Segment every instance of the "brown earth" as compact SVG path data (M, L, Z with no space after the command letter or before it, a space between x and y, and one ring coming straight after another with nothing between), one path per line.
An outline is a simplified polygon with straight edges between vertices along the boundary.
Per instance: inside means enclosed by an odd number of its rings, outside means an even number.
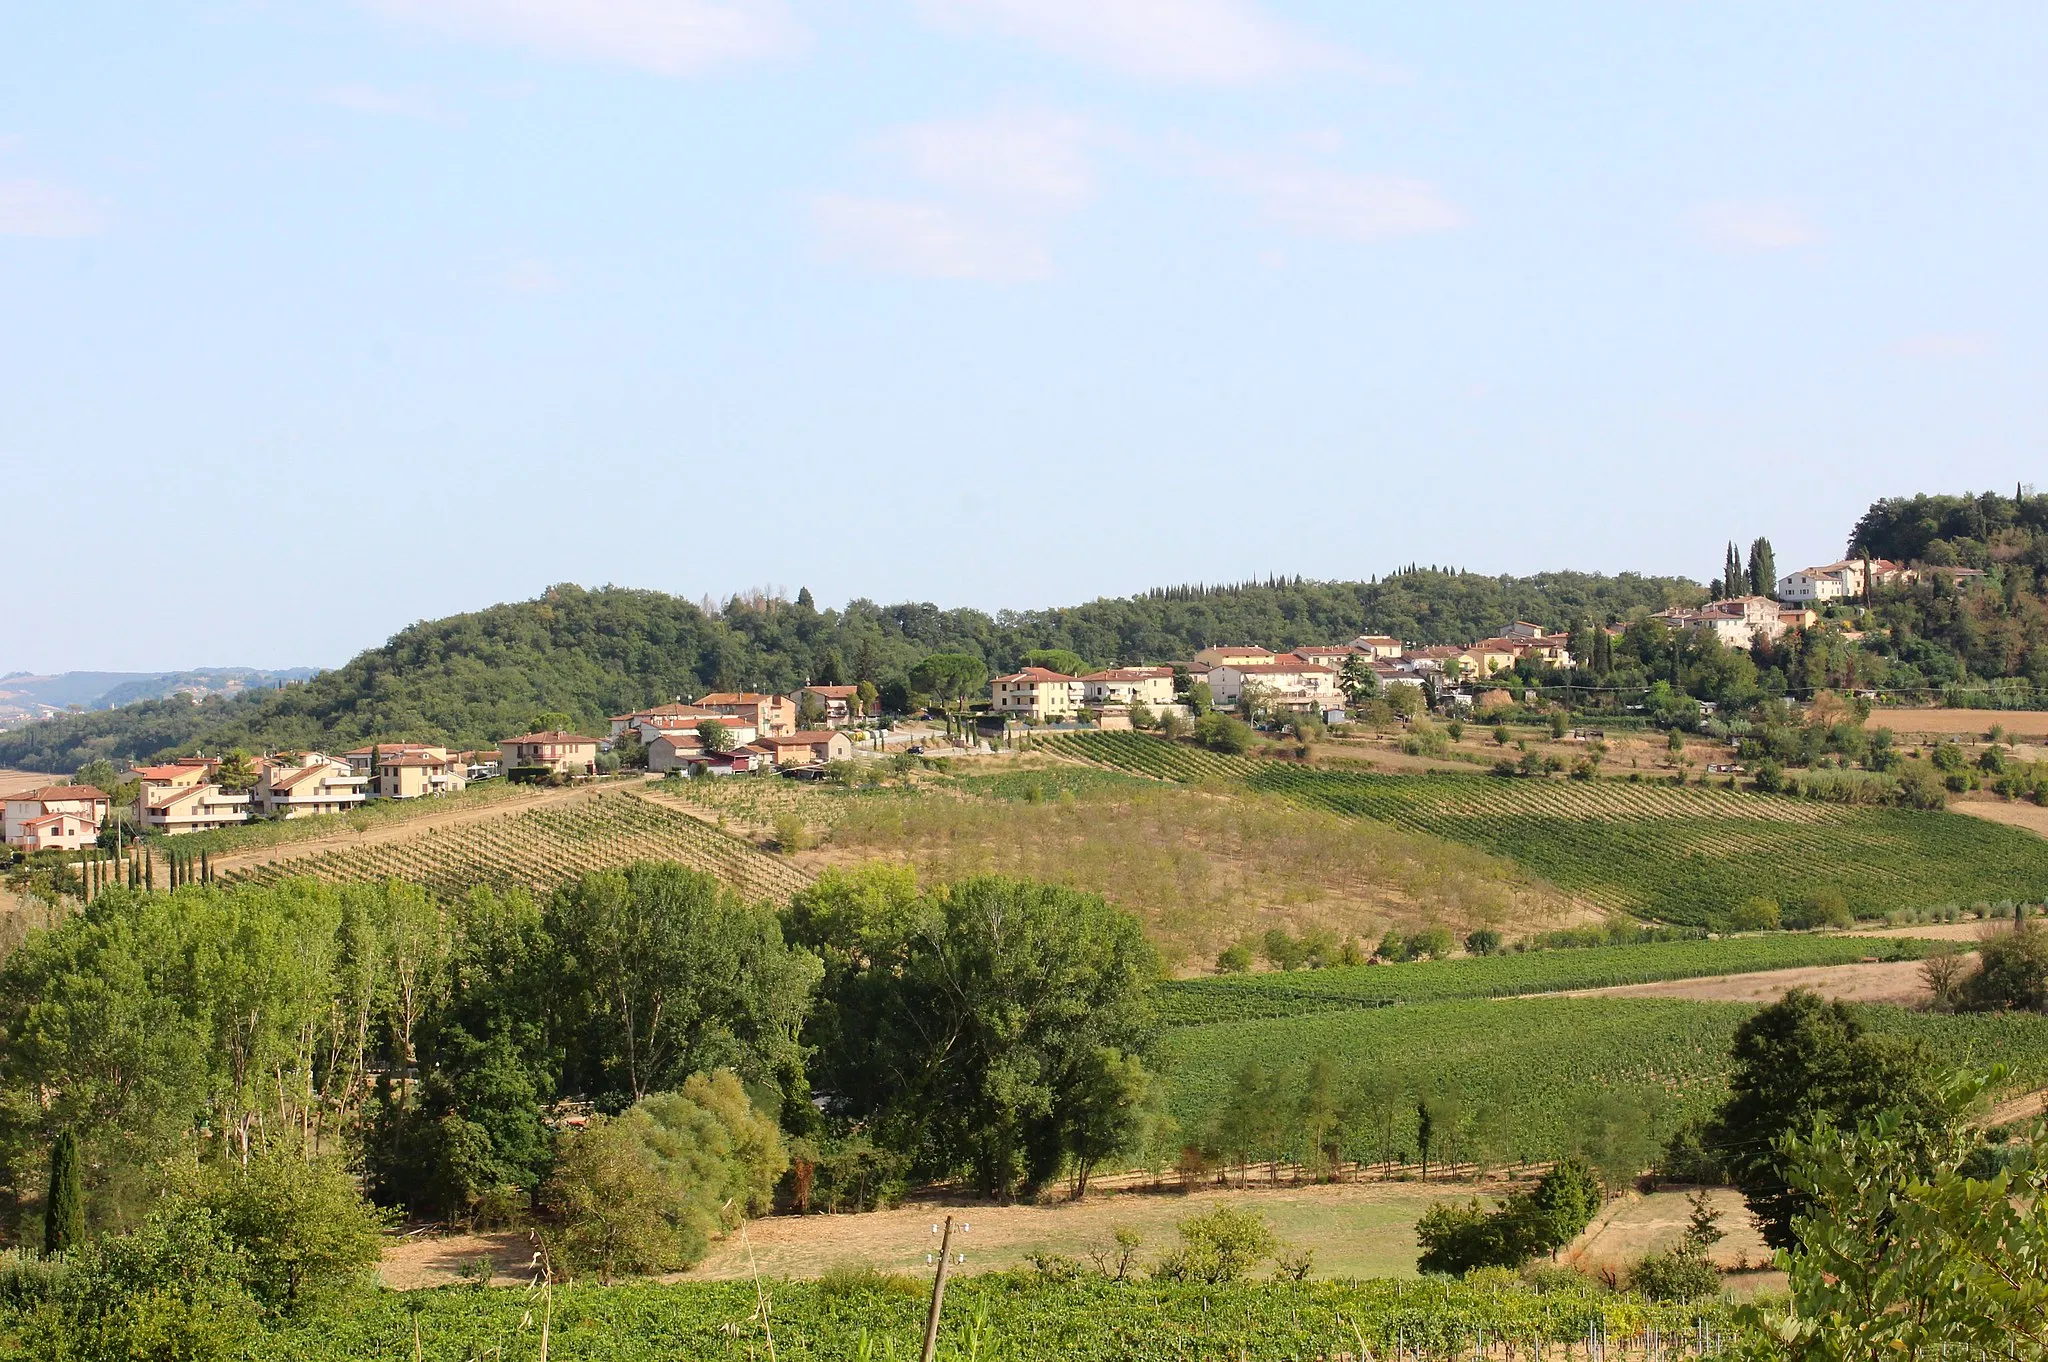
M1911 1006L1925 1002L1929 996L1917 960L1777 970L1706 978L1684 979L1584 991L1570 996L1619 996L1676 998L1694 1001L1771 1003L1793 988L1802 988L1836 1000Z
M1596 1275L1603 1269L1619 1273L1646 1255L1678 1246L1689 1223L1691 1190L1666 1190L1646 1195L1633 1193L1609 1202L1582 1235L1560 1255L1564 1261ZM1719 1226L1726 1236L1710 1250L1710 1259L1725 1271L1745 1271L1769 1264L1773 1257L1739 1192L1730 1187L1706 1188L1708 1202L1719 1215Z
M1951 799L1949 806L1953 811L2032 832L2038 835L2048 836L2048 808L2028 801L2010 801L1995 795L1977 793Z
M1087 1263L1090 1250L1110 1245L1114 1226L1129 1226L1144 1236L1139 1261L1148 1263L1178 1242L1174 1226L1221 1203L1259 1212L1288 1247L1313 1250L1317 1276L1415 1276L1414 1225L1428 1206L1440 1200L1470 1198L1478 1189L1473 1184L1396 1182L1197 1192L1123 1191L1057 1204L1004 1206L925 1199L898 1209L860 1214L767 1217L720 1241L696 1268L669 1280L721 1280L747 1277L814 1278L836 1267L858 1263L886 1272L922 1273L937 1241L930 1228L950 1213L956 1216L955 1250L966 1253L965 1273L1026 1266L1034 1253L1053 1253ZM465 1264L488 1256L502 1285L530 1279L533 1248L524 1232L498 1234L394 1237L385 1253L381 1275L388 1286L402 1290L453 1283Z
M1860 930L1845 935L1975 942L1983 938L1987 931L1998 931L1999 923L1974 920L1952 923L1932 923Z
M29 771L15 768L0 768L0 793L10 793L35 788L54 783L61 783L68 778L59 774Z
M1866 723L1869 728L1887 727L1897 735L1926 734L1944 737L1972 736L1983 738L1994 725L2015 736L2048 739L2048 711L2003 711L1956 709L1899 709L1877 708Z

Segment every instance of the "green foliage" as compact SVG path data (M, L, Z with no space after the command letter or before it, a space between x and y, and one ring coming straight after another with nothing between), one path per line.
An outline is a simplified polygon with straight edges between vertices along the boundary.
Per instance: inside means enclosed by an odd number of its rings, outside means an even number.
M1753 896L1740 902L1729 915L1728 926L1733 931L1776 931L1780 925L1780 908L1775 900L1760 896Z
M1765 882L1790 899L1831 889L1859 916L1877 916L1949 897L1966 901L2033 897L2048 874L2048 845L2028 832L1978 819L1915 809L1852 806L1725 790L1606 781L1498 780L1477 772L1406 775L1335 771L1210 754L1132 733L1062 735L1058 748L1129 770L1190 782L1219 779L1349 817L1370 818L1496 853L1605 908L1678 923L1713 926Z
M1193 731L1195 742L1208 750L1228 756L1241 756L1249 751L1252 741L1252 730L1244 722L1217 711L1210 711L1196 720Z
M1907 1112L1911 1127L1930 1138L1942 1116L1934 1088L1935 1059L1923 1043L1867 1034L1862 1020L1847 1005L1794 989L1780 1002L1764 1008L1737 1028L1731 1046L1730 1094L1706 1132L1708 1146L1742 1192L1768 1243L1781 1248L1793 1243L1793 1219L1803 1208L1802 1196L1789 1181L1784 1139L1806 1134L1818 1120L1847 1124L1891 1108Z
M1964 1004L1974 1009L2048 1011L2048 932L2035 919L2015 919L2012 929L1989 937L1978 946L1979 966L1963 983L1961 993Z
M1242 943L1237 943L1224 949L1218 956L1216 964L1217 972L1227 974L1244 974L1250 972L1253 962L1252 952L1248 946Z
M699 740L705 751L712 753L726 753L733 749L735 742L731 727L716 719L704 719L697 724L696 730Z
M1221 1205L1206 1213L1181 1220L1176 1227L1182 1241L1179 1248L1163 1256L1152 1271L1162 1281L1219 1285L1243 1280L1264 1260L1274 1257L1282 1247L1271 1229L1258 1213Z
M1674 1248L1645 1256L1630 1269L1627 1278L1628 1289L1648 1300L1683 1304L1714 1296L1720 1289L1720 1273L1702 1252L1691 1244L1682 1244Z
M85 1243L86 1228L83 1183L78 1141L69 1130L60 1133L52 1144L45 1197L43 1249L46 1254L62 1254Z
M1569 1158L1558 1161L1531 1192L1514 1194L1495 1210L1487 1210L1475 1199L1463 1208L1444 1201L1432 1205L1417 1224L1418 1271L1461 1276L1481 1268L1517 1268L1539 1254L1554 1253L1582 1232L1602 1202L1600 1181L1585 1163Z
M180 1175L161 1210L168 1215L190 1215L213 1222L246 1263L245 1284L257 1301L274 1310L295 1310L307 1296L351 1286L366 1280L382 1257L384 1218L358 1194L354 1179L338 1159L309 1157L282 1144L253 1149L245 1163L208 1163Z
M1068 676L1078 677L1095 670L1084 658L1069 649L1059 648L1041 648L1026 651L1020 659L1021 665L1027 667L1041 667Z
M920 1172L940 1175L967 1168L985 1194L1007 1197L1044 1185L1071 1159L1086 1165L1101 1136L1135 1100L1130 1085L1093 1081L1108 1051L1124 1057L1145 1055L1151 1040L1149 993L1158 965L1136 922L1093 894L992 876L920 891L910 871L876 865L851 874L832 872L794 900L787 920L792 938L824 959L823 999L804 1036L818 1051L819 1086L835 1094L834 1116L872 1123L897 1147L917 1151Z

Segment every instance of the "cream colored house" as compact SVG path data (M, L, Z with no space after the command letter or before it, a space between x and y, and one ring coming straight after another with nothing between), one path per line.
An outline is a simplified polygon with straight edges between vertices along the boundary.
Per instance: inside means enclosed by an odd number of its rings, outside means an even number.
M1210 672L1208 679L1214 703L1221 708L1238 705L1247 685L1262 687L1267 698L1277 707L1298 710L1323 710L1343 707L1343 698L1336 669L1296 660L1255 664L1219 665Z
M135 805L138 823L147 824L147 808L175 794L210 783L213 768L206 764L191 762L175 763L134 768L131 773L139 782Z
M695 706L721 716L729 715L746 719L761 733L769 735L786 735L796 731L796 703L787 696L744 692L710 693L694 701Z
M1026 667L1018 672L996 678L991 684L992 707L1003 716L1035 722L1072 716L1081 707L1084 687L1080 679L1039 667Z
M245 791L228 791L210 782L171 789L138 808L138 822L143 831L172 836L207 831L248 822L251 816L252 795Z
M29 851L54 848L75 849L94 844L111 810L108 794L90 785L51 785L0 797L0 824L6 844Z
M595 775L598 739L559 731L545 731L502 740L499 747L501 773L510 779L521 771L532 772L543 771L551 775L579 778Z
M1172 667L1149 666L1106 670L1081 677L1083 703L1091 707L1140 704L1153 708L1174 705L1175 699Z
M1712 632L1725 646L1749 649L1759 635L1770 642L1778 639L1787 630L1782 608L1773 598L1753 595L1715 601L1697 609L1674 608L1659 612L1653 617L1664 620L1673 629Z
M688 728L658 733L646 746L647 765L650 771L662 773L683 769L690 764L692 759L713 754L706 752L701 737L694 723ZM731 744L730 750L756 743L760 736L752 724L737 716L707 716L727 729Z
M251 807L259 816L289 819L338 813L362 806L371 777L351 771L346 761L308 752L297 763L275 762L262 769L252 794Z
M1363 652L1368 653L1376 660L1398 660L1404 656L1404 645L1398 640L1386 635L1360 635L1352 641L1351 646Z
M1225 666L1260 665L1272 662L1276 655L1265 648L1250 645L1238 646L1217 645L1201 649L1194 654L1193 661L1203 667L1210 669Z
M851 759L854 751L850 737L838 730L811 730L761 737L755 745L771 753L778 767L820 764Z
M1775 585L1776 599L1793 604L1820 603L1862 597L1870 588L1912 580L1913 574L1896 562L1883 559L1849 559L1825 565L1807 567L1779 579Z
M409 799L459 791L467 786L469 765L467 754L452 753L443 746L414 743L389 743L359 748L344 754L352 772L370 778L366 793L371 798Z
M694 730L696 724L706 718L725 717L721 711L688 704L677 703L610 717L610 737L616 739L629 730L633 731L643 744L651 743L661 733Z
M825 713L824 721L827 727L840 727L851 723L858 718L859 691L857 686L837 686L813 685L802 688L789 697L800 709L805 696L813 697L823 705Z

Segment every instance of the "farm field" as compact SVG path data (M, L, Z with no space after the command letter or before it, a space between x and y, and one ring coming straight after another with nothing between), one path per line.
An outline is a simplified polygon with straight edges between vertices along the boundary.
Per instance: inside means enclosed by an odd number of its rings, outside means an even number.
M1086 760L1181 782L1223 781L1331 812L1431 834L1500 855L1570 892L1609 910L1689 925L1717 925L1740 900L1760 893L1784 899L1822 890L1838 890L1861 917L1953 900L2031 899L2048 879L2048 842L2015 829L1942 812L1853 807L1696 786L1503 778L1486 775L1405 776L1329 771L1287 763L1225 757L1137 733L1066 734L1045 746Z
M1707 1002L1772 1003L1796 987L1832 1000L1914 1007L1924 1005L1932 996L1916 959L1879 963L1849 963L1621 985L1588 990L1572 996L1605 997L1661 997Z
M1707 1111L1724 1092L1725 1059L1734 1029L1754 1009L1745 1005L1642 998L1555 997L1431 1003L1179 1028L1165 1035L1170 1110L1187 1138L1206 1129L1242 1070L1299 1070L1310 1057L1325 1053L1353 1075L1354 1083L1386 1093L1387 1121L1347 1152L1368 1162L1414 1148L1414 1092L1455 1094L1471 1125L1472 1149L1500 1162L1547 1159L1571 1151L1599 1126L1640 1128L1659 1141L1685 1117ZM2016 1087L2033 1088L2048 1082L2048 1017L2018 1014L1930 1015L1872 1006L1861 1013L1871 1031L1922 1037L1946 1067L2009 1065Z
M1161 1017L1171 1025L1188 1025L1384 1005L1587 990L1762 971L1847 965L1870 958L1911 961L1932 953L1937 944L1920 939L1784 934L1726 939L1619 945L1371 966L1360 966L1179 980L1164 985L1158 994Z
M852 790L746 778L662 783L650 797L746 835L766 838L781 820L797 820L820 846L797 859L810 869L880 859L908 862L931 880L990 873L1024 875L1097 892L1139 916L1161 953L1181 968L1206 966L1224 946L1275 926L1375 939L1390 926L1407 931L1440 921L1461 933L1482 926L1524 931L1577 923L1599 915L1503 859L1429 835L1337 815L1242 789L1194 789L1076 763L1022 755L959 765L952 773L920 772L913 782Z
M1731 1323L1724 1306L1654 1306L1626 1297L1490 1289L1436 1281L1248 1282L1223 1286L1084 1278L1062 1282L1023 1273L965 1277L948 1289L941 1357L1008 1362L1192 1362L1196 1359L1272 1362L1359 1356L1360 1344L1385 1357L1396 1350L1472 1348L1481 1329L1494 1344L1584 1343L1591 1326L1601 1329L1614 1362L1647 1358L1642 1335L1655 1326L1672 1358L1671 1341L1696 1337L1705 1325L1724 1337ZM416 1356L438 1362L536 1356L544 1311L552 1356L562 1362L749 1362L769 1356L760 1314L763 1295L769 1298L775 1357L799 1362L878 1362L916 1357L923 1332L927 1282L911 1277L852 1277L814 1282L748 1281L558 1287L544 1304L533 1292L507 1289L370 1294L346 1314L329 1313L270 1332L250 1362L338 1362Z
M444 827L429 827L406 839L373 841L223 871L222 880L263 883L299 876L335 882L365 882L394 877L420 883L433 893L456 898L476 885L545 893L582 873L639 859L666 859L712 873L748 895L783 900L808 883L811 877L800 868L688 816L622 790Z

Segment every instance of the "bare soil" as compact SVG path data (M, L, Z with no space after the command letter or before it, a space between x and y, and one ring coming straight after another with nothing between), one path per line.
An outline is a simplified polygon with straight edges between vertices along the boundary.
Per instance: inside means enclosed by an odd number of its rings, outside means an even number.
M1974 736L1982 739L1995 725L2015 736L2048 739L2048 711L1999 711L1939 708L1927 709L1900 709L1878 708L1873 711L1868 721L1869 728L1887 727L1897 735L1927 734L1943 737Z
M1885 938L1905 938L1973 942L1983 939L1987 932L2000 930L2000 923L1975 920L1952 923L1933 923L1863 930L1844 934Z
M1949 807L1954 811L2048 837L2048 808L2028 801L2010 801L1998 796L1981 793L1952 798Z
M0 768L0 794L9 794L65 781L67 777L53 773L36 772L13 768Z
M1678 1246L1690 1222L1692 1189L1666 1190L1646 1195L1633 1193L1609 1202L1585 1232L1559 1256L1566 1262L1596 1276L1604 1269L1618 1274L1646 1255ZM1719 1226L1726 1236L1711 1249L1709 1258L1724 1271L1748 1271L1771 1263L1772 1256L1739 1192L1732 1188L1706 1188L1709 1203L1719 1215Z
M1780 1000L1789 989L1801 988L1835 1000L1915 1006L1930 998L1916 960L1789 969L1714 977L1675 980L1586 991L1572 996L1618 996L1675 998L1696 1001L1769 1003Z
M1060 1254L1087 1264L1090 1250L1111 1245L1114 1226L1130 1226L1144 1236L1139 1261L1146 1265L1177 1242L1176 1223L1225 1203L1263 1215L1286 1246L1313 1250L1316 1276L1413 1276L1417 1247L1413 1227L1427 1206L1443 1199L1466 1200L1481 1189L1470 1183L1404 1183L1393 1182L1196 1191L1120 1191L1057 1204L1000 1206L976 1202L924 1200L893 1210L844 1215L778 1216L757 1220L717 1244L698 1267L668 1280L728 1280L760 1274L787 1279L814 1278L839 1265L865 1265L884 1272L923 1273L937 1242L931 1228L951 1212L956 1218L955 1250L968 1255L961 1272L991 1271L1025 1266L1035 1253ZM395 1236L385 1252L381 1275L387 1285L402 1290L454 1283L464 1265L487 1256L501 1285L530 1279L532 1246L522 1231L490 1234Z

